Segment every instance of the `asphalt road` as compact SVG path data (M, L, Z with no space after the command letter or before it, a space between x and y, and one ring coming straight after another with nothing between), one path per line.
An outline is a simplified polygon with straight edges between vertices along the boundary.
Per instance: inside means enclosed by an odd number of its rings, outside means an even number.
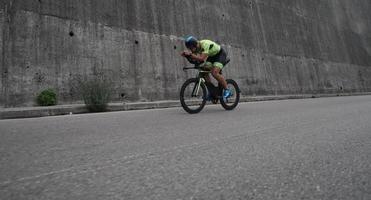
M346 97L257 102L240 104L236 110L228 112L223 110L221 106L208 106L198 115L189 115L180 108L62 116L30 119L0 120L0 199L141 199L188 199L296 199L371 199L371 96Z

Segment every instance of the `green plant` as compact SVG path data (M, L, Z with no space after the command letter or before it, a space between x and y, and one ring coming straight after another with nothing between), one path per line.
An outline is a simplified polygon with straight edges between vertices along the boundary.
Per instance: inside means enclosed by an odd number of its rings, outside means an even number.
M107 110L108 102L110 101L112 90L112 83L109 79L109 78L101 74L99 75L95 75L94 77L86 78L82 81L80 81L80 87L82 96L85 104L89 111L94 112L103 112Z
M57 96L53 89L45 89L47 90L43 90L37 97L37 104L41 106L49 106L56 105L57 103Z

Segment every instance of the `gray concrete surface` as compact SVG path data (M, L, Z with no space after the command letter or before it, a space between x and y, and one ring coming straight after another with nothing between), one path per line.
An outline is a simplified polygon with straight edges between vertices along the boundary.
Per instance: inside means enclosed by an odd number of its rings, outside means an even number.
M371 92L371 17L369 13L371 6L370 0L292 0L288 1L258 0L186 0L124 0L86 0L82 1L64 0L1 0L0 5L0 64L1 75L0 106L6 107L33 106L35 97L41 90L51 87L56 89L61 103L69 104L80 100L77 81L84 77L104 73L114 81L114 100L147 101L170 100L176 99L180 86L191 74L185 74L181 69L186 63L179 55L183 48L182 37L190 34L219 41L230 54L231 62L225 72L228 77L236 79L240 85L243 93L247 95L272 95L312 93Z
M295 200L300 199L371 199L371 193L371 96L357 96L353 97L325 98L243 103L233 112L224 111L220 106L209 106L199 115L188 115L180 108L154 110L119 112L11 120L0 120L0 199L162 199L291 199Z

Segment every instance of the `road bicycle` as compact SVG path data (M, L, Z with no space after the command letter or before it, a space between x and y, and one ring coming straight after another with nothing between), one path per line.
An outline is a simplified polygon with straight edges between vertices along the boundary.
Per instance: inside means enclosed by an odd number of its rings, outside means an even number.
M197 77L186 80L182 86L180 92L180 101L182 106L185 111L191 114L195 114L200 112L204 107L209 100L214 104L218 104L218 100L224 109L228 110L232 110L237 107L240 99L240 90L238 84L234 80L230 79L226 79L228 89L230 89L232 93L232 96L228 98L223 98L223 88L219 82L217 87L212 83L206 82L204 77L209 75L211 71L202 67L202 64L197 63L192 67L184 67L183 70L199 70ZM226 59L228 60L222 64L225 66L229 63L230 59ZM220 72L222 75L222 70Z

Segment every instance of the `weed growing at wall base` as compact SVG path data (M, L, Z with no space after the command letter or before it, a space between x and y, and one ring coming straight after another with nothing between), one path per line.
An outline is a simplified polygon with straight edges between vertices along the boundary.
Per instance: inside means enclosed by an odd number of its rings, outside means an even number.
M47 90L43 90L37 97L37 104L41 106L52 106L57 104L57 96L53 89L45 89Z
M112 83L109 78L105 76L102 74L98 75L94 75L93 77L85 77L83 81L82 79L80 82L80 88L81 94L85 104L89 111L94 112L103 112L107 110L107 106L111 98L112 90Z

